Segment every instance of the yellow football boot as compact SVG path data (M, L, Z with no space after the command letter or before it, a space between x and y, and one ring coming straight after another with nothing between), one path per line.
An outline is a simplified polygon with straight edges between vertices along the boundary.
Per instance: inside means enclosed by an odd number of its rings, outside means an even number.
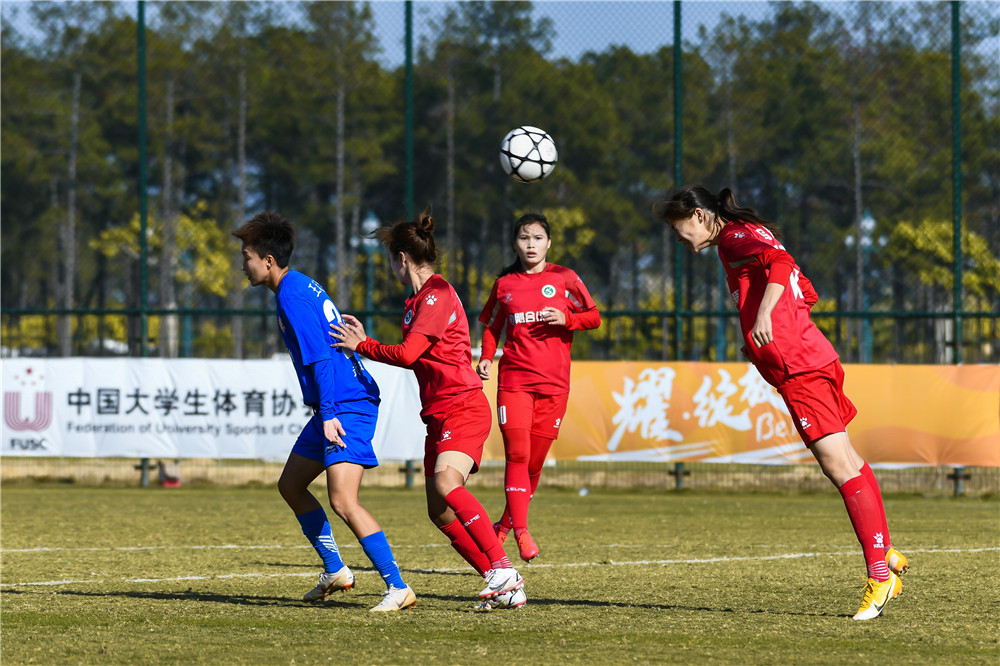
M899 578L894 573L890 572L890 577L885 581L881 582L869 577L867 581L862 603L857 613L852 619L856 620L869 620L881 615L889 600L898 595L902 588Z
M908 561L906 557L894 548L890 547L885 556L885 560L890 570L898 576L900 576L908 570Z

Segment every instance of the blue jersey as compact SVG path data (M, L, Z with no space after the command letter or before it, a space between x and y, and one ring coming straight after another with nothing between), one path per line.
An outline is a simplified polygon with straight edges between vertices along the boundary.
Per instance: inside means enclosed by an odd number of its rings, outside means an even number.
M304 403L319 411L324 420L328 420L343 412L361 413L376 410L380 401L378 386L363 365L360 357L349 350L331 347L332 339L329 335L329 324L333 322L342 323L340 312L322 287L315 281L301 273L291 269L281 281L275 294L279 328L293 363L301 388Z

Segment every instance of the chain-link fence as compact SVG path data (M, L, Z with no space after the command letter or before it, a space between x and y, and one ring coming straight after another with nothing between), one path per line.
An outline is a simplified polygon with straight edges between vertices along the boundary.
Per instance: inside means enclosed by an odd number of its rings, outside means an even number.
M553 259L579 271L605 314L606 325L578 340L576 355L588 358L739 359L739 336L718 263L712 256L687 257L649 213L651 200L684 182L733 187L738 199L781 225L787 245L821 293L815 317L848 362L997 362L1000 261L1000 120L997 83L998 9L994 2L822 2L818 3L476 2L218 2L4 2L3 21L3 342L5 354L141 354L256 357L279 349L276 331L266 324L269 294L245 289L230 231L261 208L279 209L296 224L301 239L293 263L325 284L343 310L373 315L378 336L394 339L402 294L379 254L367 255L358 235L367 216L389 223L431 203L443 252L441 269L475 314L496 272L512 258L508 229L518 211L541 208L554 224ZM546 182L525 186L502 175L496 155L500 137L521 123L542 126L557 139L561 163Z
M544 210L554 227L550 259L580 273L602 310L604 325L576 338L575 358L739 360L740 334L718 261L710 254L687 256L649 212L653 199L687 182L734 189L738 200L782 226L786 244L821 295L813 315L846 361L890 363L1000 362L1000 94L996 66L1000 45L1000 11L996 2L215 2L3 2L2 17L2 260L2 355L140 355L255 358L281 351L268 291L246 289L232 230L259 209L279 210L296 225L299 240L292 264L324 284L342 310L367 318L377 338L398 342L402 293L383 256L361 237L366 222L391 223L432 204L442 256L440 270L456 287L474 321L497 272L512 259L511 222L524 210ZM525 186L503 175L498 159L499 141L519 124L540 126L554 136L561 157L553 176Z

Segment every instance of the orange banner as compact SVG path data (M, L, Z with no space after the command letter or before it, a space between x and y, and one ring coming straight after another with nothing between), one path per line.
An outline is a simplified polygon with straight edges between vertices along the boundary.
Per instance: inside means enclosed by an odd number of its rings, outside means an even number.
M573 362L569 407L549 457L561 460L727 462L763 464L796 464L813 462L813 457L800 440L781 397L762 379L752 364L722 363ZM860 411L847 429L855 447L868 462L925 465L1000 466L1000 366L959 366L847 365L844 391ZM485 459L503 460L503 446L499 429L495 424L484 454ZM495 407L496 382L494 378L485 384L486 393Z

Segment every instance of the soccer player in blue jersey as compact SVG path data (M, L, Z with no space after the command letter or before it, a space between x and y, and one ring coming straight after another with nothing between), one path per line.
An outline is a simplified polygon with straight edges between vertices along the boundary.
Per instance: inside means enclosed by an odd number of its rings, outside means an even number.
M304 533L325 564L317 586L302 598L306 601L321 601L332 592L354 587L354 575L342 560L323 507L307 487L325 468L331 508L355 534L366 554L388 586L382 601L371 611L394 611L415 606L416 598L410 587L404 582L385 535L376 519L360 504L358 496L364 469L378 466L372 443L380 400L378 386L355 353L328 345L329 323L343 324L340 313L323 288L314 280L288 267L295 240L294 227L285 219L274 212L259 213L232 234L242 241L243 270L252 286L266 285L275 294L278 324L296 372L305 404L313 408L314 415L296 440L278 482L278 491L297 517Z

